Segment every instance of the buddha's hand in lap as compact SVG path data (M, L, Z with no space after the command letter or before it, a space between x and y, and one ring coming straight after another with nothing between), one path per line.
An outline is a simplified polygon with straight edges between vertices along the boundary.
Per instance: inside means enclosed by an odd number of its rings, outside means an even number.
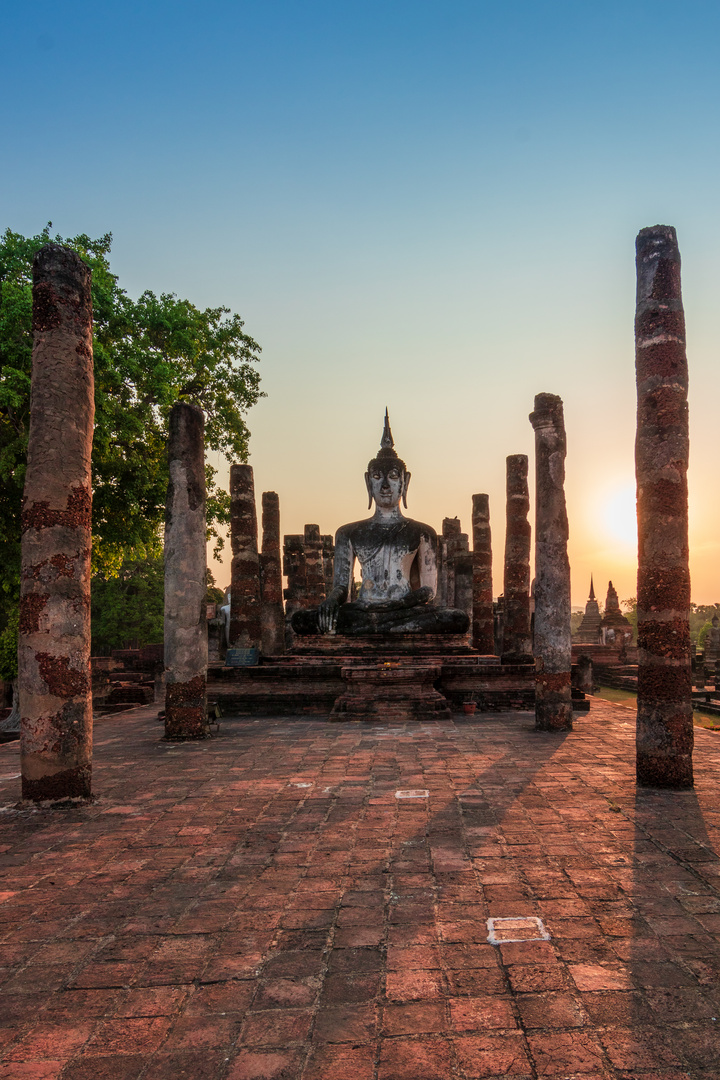
M371 612L396 611L427 604L434 596L433 590L426 585L407 594L399 599L389 600L382 600L374 602L367 602L362 606Z
M318 605L318 628L321 633L335 633L340 605L343 598L337 590L333 589L325 600Z
M401 607L409 608L429 603L433 598L434 594L432 589L428 586L423 586L407 594L400 603Z

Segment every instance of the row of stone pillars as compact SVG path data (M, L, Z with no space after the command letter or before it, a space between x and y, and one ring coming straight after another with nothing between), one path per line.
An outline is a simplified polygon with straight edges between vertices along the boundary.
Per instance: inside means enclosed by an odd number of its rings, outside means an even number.
M528 460L526 455L513 455L507 458L506 509L506 523L504 561L504 616L500 652L502 663L532 662L532 647L530 627L530 548L531 528L529 522ZM494 654L496 648L494 628L491 533L488 494L477 494L472 496L472 639L473 647L483 654Z
M73 251L48 244L35 257L33 277L33 371L28 461L23 501L19 660L22 790L24 799L87 798L91 793L92 717L90 666L91 447L94 404L90 270ZM637 781L654 786L689 787L693 782L687 507L688 421L684 315L680 287L680 259L674 228L658 226L640 232L637 242L636 364L638 402L636 460L638 499L638 678ZM203 415L195 406L180 403L172 409L169 443L170 473L166 519L166 734L170 737L202 736L206 732L205 507ZM564 475L566 446L562 402L556 395L539 394L531 418L536 441L535 643L537 727L553 729L570 727L570 598ZM278 503L274 492L263 495L263 551L259 556L250 467L234 465L231 477L233 508L233 583L245 588L243 566L262 588L250 587L244 610L237 600L230 612L236 642L276 641L282 630ZM505 567L506 625L502 658L525 657L529 633L529 526L527 522L527 459L520 455L509 458ZM472 603L474 641L484 652L490 643L490 527L487 495L473 497Z

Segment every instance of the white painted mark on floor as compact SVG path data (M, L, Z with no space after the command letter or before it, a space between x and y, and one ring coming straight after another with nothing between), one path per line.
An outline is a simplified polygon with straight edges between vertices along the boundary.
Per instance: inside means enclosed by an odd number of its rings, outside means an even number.
M396 799L427 799L429 796L429 789L405 789L396 791L395 796Z
M298 788L308 788L312 787L312 783L298 782L300 783L295 782L291 782L289 786L294 786Z
M541 919L537 917L518 916L516 917L496 917L487 919L488 933L487 941L491 944L496 945L514 942L521 942L533 940L550 940L550 935L545 928Z

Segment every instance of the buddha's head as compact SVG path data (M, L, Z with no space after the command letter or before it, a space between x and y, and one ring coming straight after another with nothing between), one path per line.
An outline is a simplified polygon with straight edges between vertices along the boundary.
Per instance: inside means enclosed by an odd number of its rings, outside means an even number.
M384 427L379 453L368 464L365 478L369 499L368 508L370 509L374 500L377 506L383 509L391 509L398 506L401 498L404 506L407 507L407 492L411 476L404 463L396 454L389 423L388 412L386 408Z

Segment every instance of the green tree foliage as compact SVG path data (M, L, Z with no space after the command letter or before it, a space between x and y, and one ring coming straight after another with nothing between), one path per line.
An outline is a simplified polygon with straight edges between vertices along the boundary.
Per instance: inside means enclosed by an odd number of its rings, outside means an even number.
M689 624L691 641L702 648L713 617L720 616L720 604L702 605L691 603L689 611ZM632 624L637 633L637 597L632 597L622 602L626 616Z
M621 602L621 606L624 610L624 614L633 627L633 639L636 640L637 636L637 598L633 596Z
M125 559L140 561L156 552L163 521L167 481L166 442L169 411L178 399L198 403L206 414L206 446L240 462L247 459L249 433L243 416L261 395L256 367L260 348L243 330L243 320L224 306L202 310L172 294L147 291L134 301L119 285L109 266L110 233L95 240L83 234L70 238L50 235L50 225L33 238L6 230L0 242L0 590L5 624L18 599L20 552L19 512L24 481L29 420L31 363L32 261L37 250L50 240L73 248L91 267L94 322L95 424L93 451L93 570L105 578L119 573ZM229 497L214 486L214 470L208 467L208 519L211 533L229 521Z
M91 599L92 625L92 655L107 655L113 650L163 641L164 597L164 572L162 554L157 555L143 560L125 559L117 573L111 576L97 575L93 577Z
M91 581L92 655L107 655L113 650L163 642L164 629L164 567L162 553L158 548L154 554L141 560L126 558L116 574L108 575L96 574ZM221 603L224 593L216 587L213 572L207 568L207 603ZM0 650L3 640L0 634Z
M716 616L720 617L720 604L706 605L701 605L691 604L689 616L690 630L691 639L700 649L704 648L706 636L712 624L712 618Z

